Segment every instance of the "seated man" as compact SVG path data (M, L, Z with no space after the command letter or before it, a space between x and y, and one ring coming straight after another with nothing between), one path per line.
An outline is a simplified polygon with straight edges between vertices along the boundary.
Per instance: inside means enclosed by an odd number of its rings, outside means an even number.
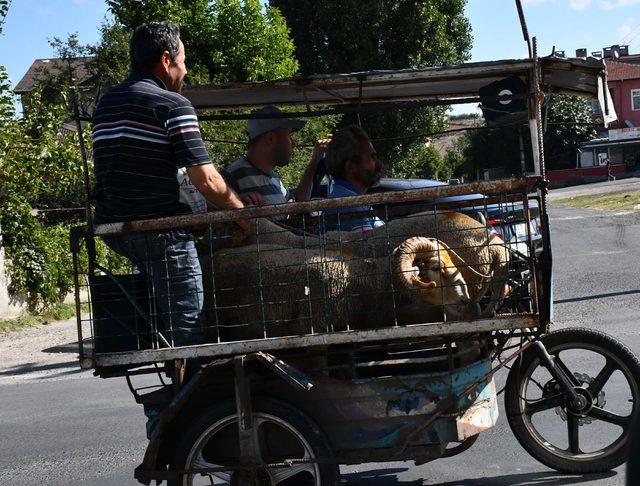
M333 136L326 150L326 161L327 171L333 178L334 182L328 193L327 198L335 198L362 195L366 193L370 187L379 181L383 170L383 166L377 155L366 132L361 128L354 125L345 128ZM328 210L324 212L325 217L322 231L328 231L333 230L366 232L383 225L383 221L373 215L371 206L360 206L356 207Z
M313 177L328 140L319 140L316 144L312 157L303 175L297 188L293 194L284 187L275 169L289 164L295 144L291 134L302 129L306 122L300 120L283 118L257 118L248 121L247 128L249 141L246 155L232 163L221 171L227 182L239 195L246 204L259 205L268 205L309 200ZM266 115L280 115L281 111L276 106L267 106L252 113Z

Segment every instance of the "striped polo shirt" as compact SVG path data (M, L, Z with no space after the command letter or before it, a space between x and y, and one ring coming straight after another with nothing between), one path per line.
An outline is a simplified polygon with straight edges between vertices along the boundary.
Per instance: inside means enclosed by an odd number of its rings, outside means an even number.
M294 197L285 187L275 171L270 174L264 172L257 168L244 157L237 160L221 170L221 173L229 185L240 195L253 192L261 194L265 201L265 205L280 204L293 201Z
M190 102L178 93L169 91L159 78L149 74L140 76L133 75L100 98L93 120L93 152L96 180L94 195L96 200L95 222L102 223L171 216L191 212L190 206L179 201L178 168L206 164L211 162L201 137L196 113Z

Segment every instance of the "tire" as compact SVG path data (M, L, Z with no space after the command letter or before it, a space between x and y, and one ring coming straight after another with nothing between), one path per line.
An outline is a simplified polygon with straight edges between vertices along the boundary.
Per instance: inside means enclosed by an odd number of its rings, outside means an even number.
M531 348L524 353L512 368L508 376L505 391L505 409L511 429L523 448L539 462L560 472L578 474L607 472L625 462L632 426L632 418L638 410L640 394L640 363L630 350L613 338L601 332L579 328L560 330L544 335L541 339L549 354L567 371L576 391L585 398L586 405L579 409L572 405L548 372L541 364L535 349Z
M307 417L297 409L281 401L267 398L254 398L253 405L254 426L258 429L258 433L262 463L267 464L279 463L286 459L324 459L333 457L332 450L320 429ZM174 453L170 470L183 470L198 467L234 466L239 464L239 452L237 418L234 402L206 410L189 426ZM256 486L334 486L339 484L339 469L337 464L327 463L310 464L306 463L284 468L259 470ZM209 476L195 475L185 475L181 481L168 482L169 486L193 486L199 484L217 484L231 486L237 486L239 482L238 473L231 472L215 473L209 483ZM203 462L196 462L200 454Z

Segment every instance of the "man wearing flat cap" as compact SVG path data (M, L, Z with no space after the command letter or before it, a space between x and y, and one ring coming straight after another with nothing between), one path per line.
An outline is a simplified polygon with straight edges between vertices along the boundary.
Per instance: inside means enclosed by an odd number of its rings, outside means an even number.
M267 106L253 112L264 117L250 119L247 124L248 144L246 155L231 164L221 171L227 182L239 195L245 204L260 205L268 205L309 200L314 175L329 140L317 140L312 157L301 178L299 185L293 193L286 189L276 172L276 168L289 165L295 144L291 134L302 129L306 122L299 120L282 117L282 113L276 106ZM270 114L274 118L267 118Z

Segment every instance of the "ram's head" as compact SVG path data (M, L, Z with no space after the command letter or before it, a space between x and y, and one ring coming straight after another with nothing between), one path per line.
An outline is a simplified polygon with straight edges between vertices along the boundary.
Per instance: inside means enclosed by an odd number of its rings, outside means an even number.
M431 309L438 309L443 312L447 320L470 320L477 319L480 314L480 305L470 299L467 284L459 270L453 262L447 249L436 238L414 237L406 240L394 250L394 275L397 287L412 290L419 301L425 304Z

